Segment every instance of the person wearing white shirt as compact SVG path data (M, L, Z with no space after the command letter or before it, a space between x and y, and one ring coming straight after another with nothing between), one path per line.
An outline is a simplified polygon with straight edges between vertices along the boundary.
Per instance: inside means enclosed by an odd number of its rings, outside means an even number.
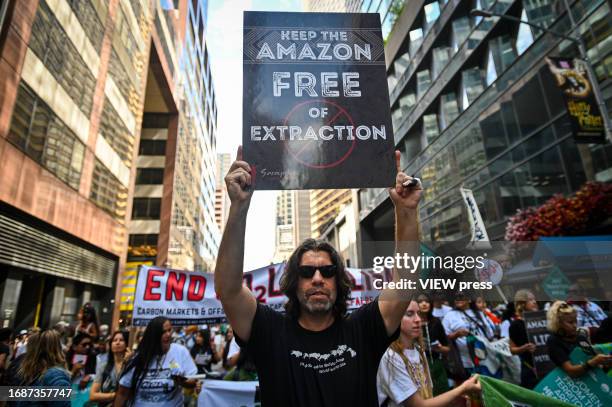
M390 407L400 406L415 407L440 407L449 405L462 396L475 392L481 391L478 375L473 376L454 389L433 397L433 386L425 354L419 344L422 340L421 320L418 313L419 307L415 301L411 301L401 322L399 338L391 344L381 359L377 375L377 389L379 405Z
M444 318L442 323L449 340L454 340L460 355L463 366L468 373L472 373L474 368L474 364L470 355L466 337L471 334L474 335L481 335L490 340L494 337L494 333L489 324L486 323L484 315L480 311L470 308L470 301L468 296L464 293L458 292L455 297L455 308L447 313Z
M132 407L156 407L160 406L181 407L184 403L183 388L194 388L197 382L186 378L197 374L197 368L189 352L185 346L172 342L172 324L166 317L155 317L148 325L144 333L143 338L135 354L128 362L119 380L119 388L115 399L114 406L124 406L129 400Z

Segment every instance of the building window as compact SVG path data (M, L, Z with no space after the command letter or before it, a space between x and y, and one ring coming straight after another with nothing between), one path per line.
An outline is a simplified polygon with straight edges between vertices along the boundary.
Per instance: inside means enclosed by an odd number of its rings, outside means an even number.
M169 126L170 114L160 113L146 113L143 115L142 128L145 129L167 129Z
M436 114L423 115L423 131L425 140L427 145L431 143L439 134L438 121Z
M438 77L441 72L447 64L450 58L450 48L446 47L441 47L433 49L432 74L434 79Z
M431 79L429 70L422 70L424 71L419 71L417 74L417 99L420 99L424 94L427 90L431 84Z
M158 234L130 234L128 244L128 255L132 257L155 257L157 254L157 250Z
M141 139L139 149L139 155L150 156L165 156L166 144L166 140L161 140Z
M527 20L535 24L547 27L555 20L556 16L553 9L553 4L557 0L523 0L523 5L527 13Z
M469 69L462 72L461 88L461 92L462 110L466 110L468 107L484 90L482 82L481 72L479 68L476 67Z
M495 65L495 60L493 56L493 52L490 48L487 56L486 69L486 82L487 86L490 86L497 78L497 69Z
M501 74L504 71L512 64L516 57L516 54L513 45L512 37L505 35L491 39L489 42L489 50L495 61L495 66L497 69L497 75Z
M534 42L534 38L531 29L528 25L524 24L519 24L517 38L515 44L518 55L522 55L529 46ZM523 9L521 15L521 20L527 21L527 15L526 10Z
M46 3L42 1L39 5L33 25L29 44L30 48L73 101L84 114L89 117L93 103L93 96L96 80L79 53Z
M402 111L406 113L409 112L416 103L416 97L414 93L408 93L400 98L399 100L399 104Z
M163 184L163 178L164 168L138 168L137 170L135 183L138 185L159 185Z
M470 21L468 17L463 17L458 19L457 19L452 22L452 48L454 52L457 52L463 43L468 37L471 31Z
M440 16L440 9L439 2L435 1L424 6L425 25L427 31Z
M107 97L105 97L100 123L99 131L106 141L119 156L125 165L129 168L132 166L132 162L134 141L134 137L127 128Z
M394 61L394 68L396 76L399 77L404 73L410 64L410 55L409 53L405 53L402 55Z
M414 56L416 52L419 48L421 45L423 41L423 30L420 28L410 31L409 36L410 40L409 51L411 56Z
M113 216L119 223L124 224L125 220L128 191L126 187L121 184L115 177L100 161L96 159L92 179L90 198L95 204L103 209Z
M79 188L85 148L78 138L30 88L22 82L19 88L12 118L8 140L31 158L42 165L75 190Z
M132 215L133 220L160 220L161 198L134 198L133 202Z
M97 52L100 53L104 34L104 27L91 0L67 0L70 6L80 23L87 36ZM104 9L103 11L106 16L106 7L105 2L98 1L97 3Z
M440 129L443 130L456 118L459 116L459 110L455 93L449 93L441 96L440 101Z
M137 94L136 88L131 77L129 76L118 54L113 47L111 50L111 56L109 59L109 63L108 70L121 94L127 103L128 101L129 103L131 94Z

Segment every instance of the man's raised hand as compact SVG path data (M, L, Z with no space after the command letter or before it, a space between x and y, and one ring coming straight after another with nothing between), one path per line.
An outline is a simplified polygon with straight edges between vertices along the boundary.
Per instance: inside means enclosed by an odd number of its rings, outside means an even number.
M242 160L242 146L239 145L236 160L232 164L225 178L225 180L229 197L232 203L249 203L252 196L253 191L252 187L251 168L248 163Z
M413 186L404 186L407 182L414 179L403 172L402 173L400 162L400 152L396 150L395 155L397 173L394 187L389 188L389 194L396 208L416 209L421 198L422 192L422 186L420 182L418 182Z

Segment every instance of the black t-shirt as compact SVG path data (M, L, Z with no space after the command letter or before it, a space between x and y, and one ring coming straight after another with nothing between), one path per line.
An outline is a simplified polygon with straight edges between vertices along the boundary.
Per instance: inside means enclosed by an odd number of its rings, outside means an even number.
M345 318L336 319L331 326L320 332L310 331L301 327L297 320L258 303L247 348L253 357L259 377L262 406L378 406L376 386L376 376L380 359L391 342L399 336L399 328L392 336L388 335L376 300L361 307ZM246 344L236 336L238 344L242 347Z
M512 341L516 346L520 346L524 345L528 343L528 337L524 320L520 319L514 319L511 323L509 329L509 336ZM520 359L524 362L528 363L530 366L534 366L533 354L530 352L524 352L518 355Z
M441 322L439 318L433 317L428 321L425 331L425 326L423 327L425 332L425 340L427 340L427 332L429 335L429 340L430 344L437 341L443 346L448 346L448 339ZM442 356L439 352L432 351L432 357L438 359ZM429 346L426 346L426 351L429 357Z
M573 342L568 342L562 339L559 335L555 334L551 334L547 341L547 345L550 359L556 366L561 367L563 363L570 360L570 355L573 350L577 345L577 341Z

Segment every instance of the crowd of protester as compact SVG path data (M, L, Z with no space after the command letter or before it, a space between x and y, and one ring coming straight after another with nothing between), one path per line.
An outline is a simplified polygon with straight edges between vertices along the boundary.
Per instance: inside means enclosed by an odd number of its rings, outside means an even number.
M0 328L0 385L13 386L42 386L71 387L73 391L71 400L52 402L56 406L94 405L101 406L124 405L148 405L152 403L161 405L190 406L197 404L197 394L201 386L199 379L207 378L230 380L257 380L257 375L246 351L240 349L233 338L232 329L226 324L180 327L173 327L168 319L160 316L151 321L146 328L137 330L131 347L128 331L116 331L109 335L107 327L98 324L94 307L86 303L79 313L78 319L73 325L61 323L46 331L35 328L20 331L15 335L10 328ZM33 405L32 402L8 402L9 406Z
M78 396L71 405L84 405L88 402L100 406L123 405L131 401L133 405L196 405L202 379L207 378L240 381L257 380L257 371L246 349L241 349L237 344L231 327L227 324L175 327L164 317L154 318L144 330L138 330L131 344L127 330L108 333L108 326L99 326L94 308L89 304L84 304L74 325L61 323L48 330L33 328L14 333L8 328L0 329L0 384L15 386L71 386ZM507 338L511 354L519 356L520 364L520 386L533 390L541 378L536 374L533 353L537 346L529 341L523 314L541 309L547 309L548 353L552 362L572 377L580 377L596 366L607 370L612 364L611 356L598 354L579 366L570 362L570 354L579 343L607 343L612 341L612 334L608 315L601 307L578 292L571 292L568 300L539 303L531 291L522 288L515 293L513 303L496 305L492 311L484 299L458 292L450 305L442 296L421 294L409 306L401 323L399 338L391 344L380 363L377 378L379 404L386 406L400 405L401 400L409 400L409 406L447 406L480 389L477 374L499 377L474 361L474 337L483 337L491 341Z

